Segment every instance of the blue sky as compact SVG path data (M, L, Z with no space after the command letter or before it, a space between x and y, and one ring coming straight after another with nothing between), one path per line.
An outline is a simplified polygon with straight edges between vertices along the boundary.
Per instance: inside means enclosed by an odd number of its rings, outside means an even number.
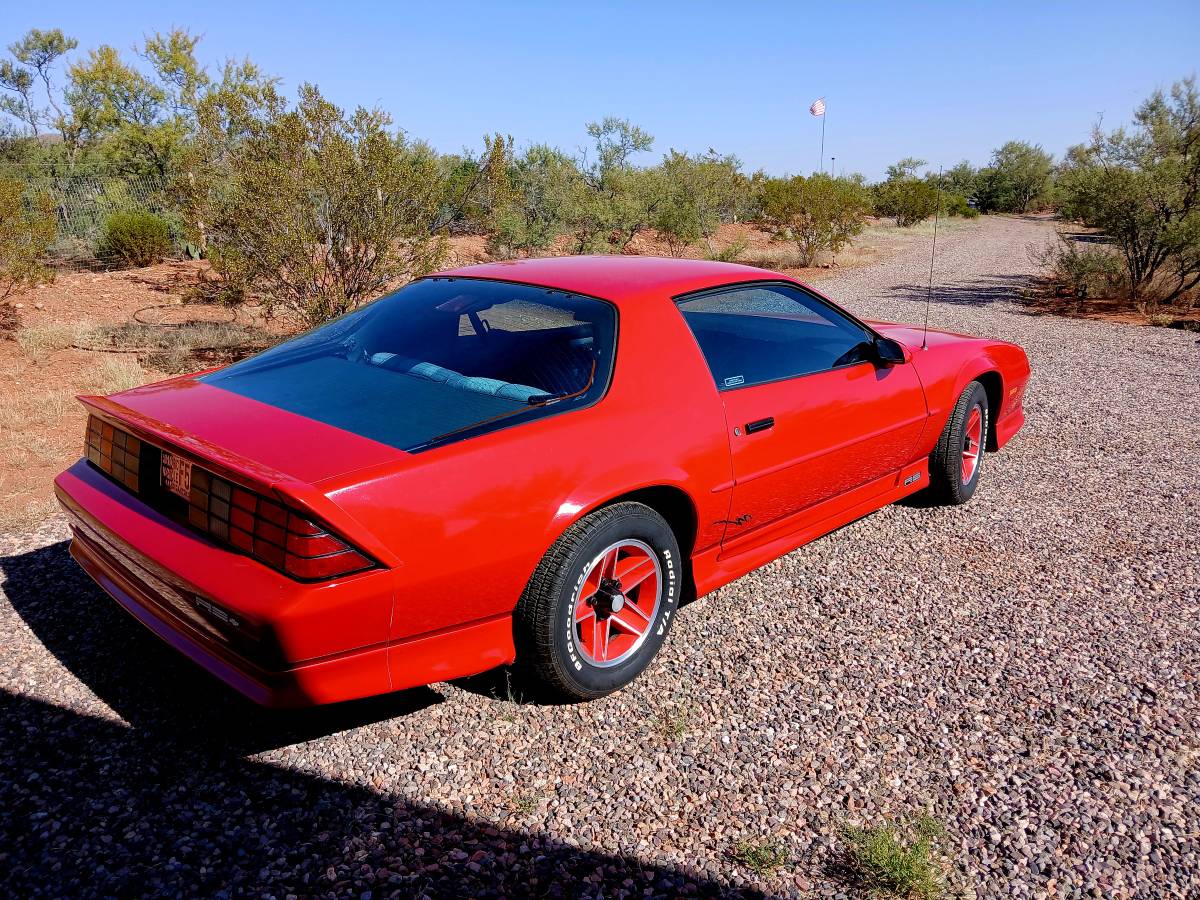
M106 42L128 51L145 33L181 25L204 35L199 53L212 67L227 56L248 56L282 80L290 95L301 81L311 80L340 105L381 105L409 132L446 151L478 146L484 132L510 132L521 145L541 140L573 151L586 142L585 123L609 114L627 117L656 136L655 155L670 149L732 151L752 170L761 167L773 174L810 172L818 167L820 122L806 112L812 99L827 96L826 156L837 156L837 167L879 177L888 163L909 154L948 166L965 157L982 164L995 146L1012 137L1037 142L1056 154L1085 137L1101 112L1107 126L1121 125L1150 90L1196 71L1200 56L1200 2L894 3L569 3L417 3L123 0L119 3L60 1L9 7L0 21L0 42L7 44L32 27L61 27L87 48Z

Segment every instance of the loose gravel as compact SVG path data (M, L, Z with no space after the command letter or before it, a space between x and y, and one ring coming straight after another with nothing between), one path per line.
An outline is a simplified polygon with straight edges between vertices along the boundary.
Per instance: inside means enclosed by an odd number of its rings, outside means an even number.
M953 509L898 504L852 524L685 608L658 663L630 689L601 701L572 707L530 703L503 673L326 710L270 715L233 698L142 630L82 576L67 555L61 521L1 544L3 650L0 668L0 873L10 894L82 894L614 896L728 893L853 896L838 874L839 825L929 811L947 826L943 861L954 892L987 897L1180 896L1200 894L1200 738L1197 520L1200 516L1199 347L1192 333L1030 315L1012 299L1033 271L1025 246L1050 236L1046 222L991 217L940 237L932 325L1019 341L1034 365L1026 428L1003 453L987 457L981 487L971 504ZM864 270L832 271L818 286L863 316L920 322L929 256L918 246ZM779 844L789 861L772 872L752 872L734 857L742 842Z

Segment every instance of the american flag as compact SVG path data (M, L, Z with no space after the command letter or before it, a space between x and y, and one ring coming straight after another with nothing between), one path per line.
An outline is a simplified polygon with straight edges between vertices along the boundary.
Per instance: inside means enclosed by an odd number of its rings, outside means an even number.
M815 117L822 117L825 113L825 101L823 97L813 102L809 111Z

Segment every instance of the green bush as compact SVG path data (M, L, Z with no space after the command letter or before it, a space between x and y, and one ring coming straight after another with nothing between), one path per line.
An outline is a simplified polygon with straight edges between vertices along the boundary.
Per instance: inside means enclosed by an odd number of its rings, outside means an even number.
M845 842L845 865L854 883L869 895L934 900L944 894L944 880L936 858L935 841L944 834L943 826L924 813L911 822L896 823L886 822L869 827L843 826L842 835Z
M867 189L855 178L834 178L823 173L806 178L798 176L789 179L767 178L761 184L761 202L764 219L779 237L794 241L806 266L815 266L818 253L827 251L835 255L855 236L862 233L870 207L870 199Z
M1152 304L1173 302L1193 296L1200 284L1200 93L1194 76L1174 84L1169 93L1157 90L1135 111L1135 127L1106 133L1097 129L1090 143L1070 149L1059 175L1057 194L1059 209L1064 217L1078 219L1108 235L1122 256L1130 300Z
M891 179L875 186L875 210L877 215L895 218L898 227L909 227L932 217L937 207L937 191L936 186L927 181L905 176Z
M27 204L23 196L24 188L21 182L10 178L0 178L0 300L4 300L15 290L52 280L52 273L40 263L57 232L54 206L48 195L40 194Z
M720 249L713 249L705 254L706 259L714 261L734 263L741 261L748 248L748 242L742 238L737 238L725 247Z
M740 210L746 207L746 198L750 189L748 179L740 172L740 163L734 156L721 156L711 149L707 154L692 156L671 149L658 168L661 178L662 194L651 223L658 234L669 246L673 255L682 256L689 245L703 238L708 243L710 253L713 234L722 222L734 220Z
M1032 261L1044 269L1057 294L1079 298L1111 296L1124 290L1124 273L1121 258L1110 249L1081 246L1076 240L1060 235L1058 242L1041 248L1031 247L1029 255Z
M532 145L511 163L509 175L509 189L506 196L493 204L486 224L489 232L489 249L496 257L507 258L521 254L532 255L547 250L556 238L567 230L572 206L584 187L574 161L564 153L546 145Z
M105 263L115 268L132 268L149 266L161 261L171 250L170 224L162 217L144 210L128 210L111 213L105 220L101 239L95 255Z
M941 214L948 217L977 218L980 214L978 210L970 206L966 198L960 195L951 193L942 193Z
M272 106L209 172L204 185L208 250L215 271L223 277L229 296L255 292L269 305L279 305L297 314L312 326L348 312L392 286L438 268L446 244L436 232L443 198L436 154L427 145L406 140L382 111L359 108L351 116L325 99L314 85L304 84L296 107Z

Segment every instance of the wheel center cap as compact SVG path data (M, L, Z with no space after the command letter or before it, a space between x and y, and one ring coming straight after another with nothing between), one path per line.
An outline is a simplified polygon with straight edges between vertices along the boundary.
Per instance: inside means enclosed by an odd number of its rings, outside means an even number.
M620 611L624 606L626 601L621 589L620 582L615 579L605 578L601 582L597 591L593 605L599 614L606 616Z

